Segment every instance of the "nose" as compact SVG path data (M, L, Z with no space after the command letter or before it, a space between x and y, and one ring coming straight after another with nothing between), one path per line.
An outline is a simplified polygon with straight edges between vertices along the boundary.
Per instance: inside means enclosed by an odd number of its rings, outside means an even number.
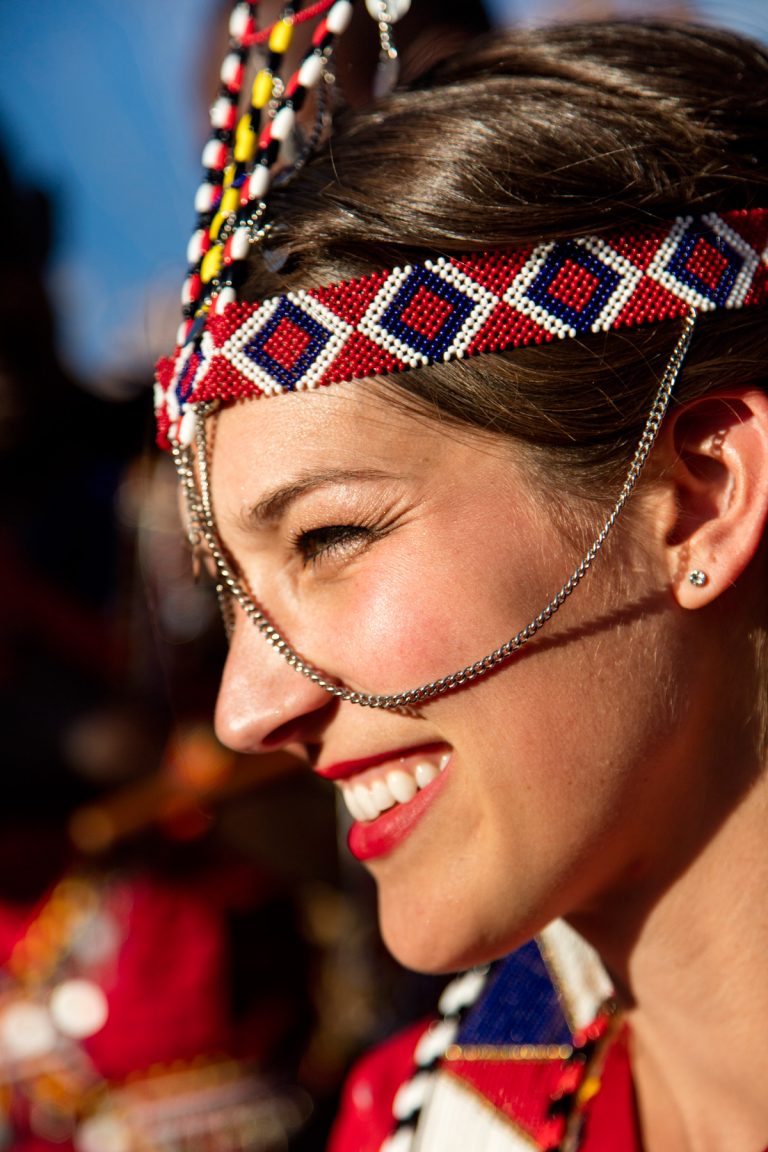
M280 654L263 638L251 622L241 616L234 629L218 695L215 718L216 733L222 743L237 752L254 753L273 751L290 744L315 742L337 706L337 701L324 690L290 666Z

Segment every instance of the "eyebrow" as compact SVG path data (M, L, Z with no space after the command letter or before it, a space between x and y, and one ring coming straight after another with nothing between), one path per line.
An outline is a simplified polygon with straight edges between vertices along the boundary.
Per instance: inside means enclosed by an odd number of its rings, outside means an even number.
M245 526L250 529L273 525L283 517L291 504L309 492L325 487L350 482L369 482L395 479L394 474L376 469L345 469L339 468L307 472L289 484L281 485L268 492L256 503L247 508L243 513L241 518Z

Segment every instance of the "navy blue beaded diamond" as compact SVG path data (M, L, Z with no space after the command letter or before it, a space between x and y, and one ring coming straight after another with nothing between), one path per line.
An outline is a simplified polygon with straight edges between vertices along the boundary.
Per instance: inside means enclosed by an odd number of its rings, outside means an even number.
M314 318L283 296L271 317L244 347L243 352L283 389L292 390L312 366L332 337L332 333ZM275 354L275 350L268 347L280 327L290 325L294 330L298 329L306 338L306 344L300 354L294 357L288 356L281 360Z
M411 272L385 310L378 323L379 327L413 350L432 360L440 360L452 344L468 317L477 306L477 302L455 286L423 266L416 266ZM421 288L447 306L436 333L431 336L417 330L401 319Z
M698 221L692 221L685 230L666 266L666 271L680 283L690 288L719 307L726 306L735 282L745 263L745 257L723 238ZM706 280L697 275L690 263L700 240L709 246L717 256L716 265L719 265L717 278Z
M579 332L589 331L604 309L622 278L620 274L583 246L570 241L556 243L541 269L527 289L525 296L549 314ZM596 283L590 284L588 297L580 308L574 307L551 291L553 284L566 263L576 265L585 271Z

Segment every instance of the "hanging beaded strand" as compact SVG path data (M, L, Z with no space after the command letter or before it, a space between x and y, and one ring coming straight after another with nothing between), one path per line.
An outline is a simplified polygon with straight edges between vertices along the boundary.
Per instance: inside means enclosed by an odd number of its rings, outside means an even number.
M221 88L211 110L211 135L202 152L204 178L195 195L196 224L187 249L188 268L182 291L182 322L177 333L169 416L171 429L178 432L182 415L180 397L190 391L200 362L200 343L209 312L218 313L236 300L240 270L253 244L266 234L262 224L269 187L277 171L284 180L303 165L306 149L294 164L286 161L287 145L294 135L297 115L309 94L326 75L336 38L348 28L354 0L320 0L301 12L299 0L283 8L280 18L266 29L256 28L256 0L242 0L234 6L229 23L230 44L220 72ZM308 52L286 83L279 77L285 56L291 46L295 26L319 18ZM266 44L267 61L254 77L247 109L240 115L241 95L252 48ZM318 135L317 124L310 141Z
M187 248L188 270L182 290L182 323L176 340L181 347L186 343L203 297L203 270L207 274L212 262L208 255L211 248L211 230L214 219L221 210L225 187L226 171L233 149L241 92L250 50L243 40L255 27L255 16L258 0L242 0L233 9L229 23L230 46L220 70L220 89L211 109L211 134L203 149L202 158L204 177L196 192L194 204L198 219Z
M220 210L212 224L210 266L205 269L204 282L219 309L236 299L235 282L237 266L247 256L259 220L265 209L264 196L268 188L270 166L277 161L280 148L271 140L270 127L283 108L293 108L280 76L282 61L292 42L295 24L301 19L299 0L284 8L279 19L268 29L247 31L247 46L266 45L268 58L253 80L249 107L239 119L236 130L231 165L231 191L228 198L226 193ZM250 178L259 162L268 176L262 190ZM286 140L290 133L290 119L288 115L289 130L285 134Z
M193 317L207 297L215 297L217 312L236 298L234 282L236 265L247 257L252 237L253 216L262 214L273 172L294 129L296 117L309 93L322 79L336 37L347 28L352 12L352 0L323 0L301 13L297 3L284 8L280 18L269 29L257 30L248 4L238 4L229 25L234 44L222 67L222 82L227 86L212 110L212 119L220 125L202 153L204 166L215 173L223 193L213 205L208 178L198 191L198 204L209 211L193 238L190 255L197 256L201 246L200 283L194 282L187 307ZM311 47L285 86L280 78L281 65L291 45L295 26L319 15L323 17L313 35ZM237 105L250 49L265 43L268 53L266 64L257 72L252 84L248 109L238 118Z

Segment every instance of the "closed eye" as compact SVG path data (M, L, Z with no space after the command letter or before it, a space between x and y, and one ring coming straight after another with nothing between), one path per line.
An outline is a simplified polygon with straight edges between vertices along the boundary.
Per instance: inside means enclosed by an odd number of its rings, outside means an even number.
M329 525L297 532L293 536L292 545L299 554L304 566L313 565L323 559L329 559L359 552L374 539L376 534L373 530L358 524L345 524L343 525Z

